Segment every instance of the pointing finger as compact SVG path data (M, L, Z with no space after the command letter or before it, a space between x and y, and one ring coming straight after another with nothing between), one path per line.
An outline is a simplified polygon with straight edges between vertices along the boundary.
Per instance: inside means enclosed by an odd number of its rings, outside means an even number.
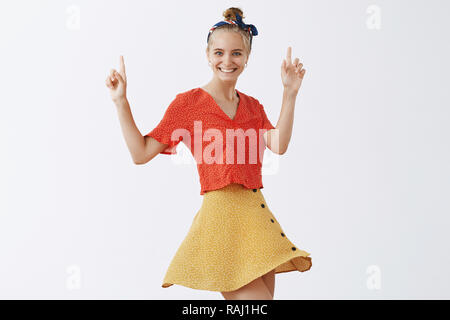
M291 60L292 48L289 46L287 50L287 56L286 60L288 66L289 65L291 64Z
M120 57L120 74L125 78L126 78L126 74L125 69L124 59L122 55Z

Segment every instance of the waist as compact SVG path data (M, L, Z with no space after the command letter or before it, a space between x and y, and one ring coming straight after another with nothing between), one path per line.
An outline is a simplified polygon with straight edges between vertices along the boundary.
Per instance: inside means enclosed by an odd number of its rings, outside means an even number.
M252 190L257 190L258 193L261 190L257 189L250 189L239 183L230 183L223 187L218 189L207 191L203 194L203 199L208 202L213 200L224 199L228 201L241 201L243 197L251 196L255 192Z

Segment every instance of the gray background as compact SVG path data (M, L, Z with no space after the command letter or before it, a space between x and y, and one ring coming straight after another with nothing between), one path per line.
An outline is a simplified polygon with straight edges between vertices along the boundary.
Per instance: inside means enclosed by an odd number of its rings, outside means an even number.
M264 197L292 242L312 255L313 267L305 273L293 272L276 275L275 299L409 299L450 298L449 223L450 160L449 143L449 1L440 1L258 1L1 1L0 5L1 168L0 173L0 298L7 299L223 299L219 292L195 290L177 285L161 289L165 272L202 202L196 165L174 162L174 156L160 155L141 167L131 160L105 80L111 68L119 68L119 55L124 55L128 79L128 97L137 126L144 135L154 128L177 93L207 84L212 75L204 53L208 29L222 18L222 11L231 6L242 7L247 22L258 28L248 66L237 82L237 89L260 100L271 122L276 125L281 107L282 89L280 67L288 46L293 47L293 58L299 57L307 71L296 104L293 134L287 153L277 158L277 171L263 175Z

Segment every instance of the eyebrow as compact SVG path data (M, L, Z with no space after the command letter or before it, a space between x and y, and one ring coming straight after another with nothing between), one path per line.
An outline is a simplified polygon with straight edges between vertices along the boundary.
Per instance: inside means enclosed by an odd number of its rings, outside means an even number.
M244 51L241 49L234 49L231 51ZM213 49L216 50L220 50L224 51L224 49L218 48Z

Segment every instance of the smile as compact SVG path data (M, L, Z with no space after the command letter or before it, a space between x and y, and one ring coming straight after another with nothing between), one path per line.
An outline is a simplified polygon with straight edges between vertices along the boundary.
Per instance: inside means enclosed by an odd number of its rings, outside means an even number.
M237 68L231 69L230 70L218 68L221 72L227 73L231 73L237 70Z

